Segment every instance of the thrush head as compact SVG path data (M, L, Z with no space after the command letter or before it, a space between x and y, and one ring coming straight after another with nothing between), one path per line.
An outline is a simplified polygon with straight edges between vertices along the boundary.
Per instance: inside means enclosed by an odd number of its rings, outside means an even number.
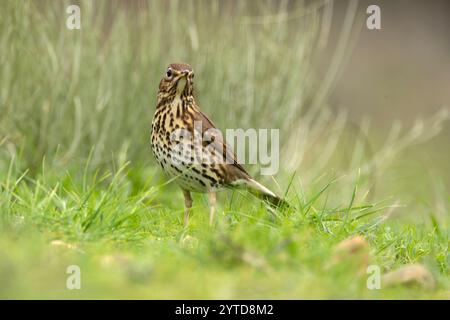
M193 94L193 83L194 73L191 66L187 64L181 63L173 63L168 66L163 77L160 82L159 89L159 94L166 98L172 97L172 99L176 96L189 96Z

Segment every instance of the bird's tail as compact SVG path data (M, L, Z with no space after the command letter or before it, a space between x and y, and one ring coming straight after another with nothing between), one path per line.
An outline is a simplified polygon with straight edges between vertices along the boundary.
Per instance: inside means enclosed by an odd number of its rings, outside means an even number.
M290 207L289 203L285 200L279 197L267 188L258 182L252 179L248 179L245 183L250 192L267 202L274 206L278 208L288 208Z

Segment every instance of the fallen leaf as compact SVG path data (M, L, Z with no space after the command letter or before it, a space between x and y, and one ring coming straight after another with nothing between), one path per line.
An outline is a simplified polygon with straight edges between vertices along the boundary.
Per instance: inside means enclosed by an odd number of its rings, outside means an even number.
M382 277L382 284L386 287L400 285L419 285L424 288L430 290L435 288L435 280L433 276L429 270L422 265L418 264L411 264L402 267L396 270L390 272L386 274Z

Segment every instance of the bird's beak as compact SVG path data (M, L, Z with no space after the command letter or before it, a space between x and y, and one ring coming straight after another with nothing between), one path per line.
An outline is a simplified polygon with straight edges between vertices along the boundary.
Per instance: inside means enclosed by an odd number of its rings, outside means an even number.
M177 93L180 94L184 89L188 81L187 80L187 76L189 72L190 71L185 70L180 73L177 83Z

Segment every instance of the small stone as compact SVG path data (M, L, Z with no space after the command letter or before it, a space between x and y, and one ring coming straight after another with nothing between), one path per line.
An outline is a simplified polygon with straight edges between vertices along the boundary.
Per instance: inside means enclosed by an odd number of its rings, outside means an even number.
M333 255L332 260L337 260L336 263L343 259L363 253L367 254L368 249L369 247L366 241L362 236L359 235L354 237L346 239L338 243L333 251Z
M364 237L358 235L353 237L346 239L338 243L334 249L330 261L330 266L334 266L338 264L349 263L355 265L360 272L364 273L367 267L369 260L369 246Z
M422 265L418 264L411 264L402 267L396 270L390 272L386 274L382 277L382 282L383 286L387 287L401 285L418 285L426 289L431 290L435 288L435 280L431 272Z
M364 237L358 235L344 240L339 243L336 247L336 251L350 253L348 254L353 254L359 252L368 248L368 245Z

